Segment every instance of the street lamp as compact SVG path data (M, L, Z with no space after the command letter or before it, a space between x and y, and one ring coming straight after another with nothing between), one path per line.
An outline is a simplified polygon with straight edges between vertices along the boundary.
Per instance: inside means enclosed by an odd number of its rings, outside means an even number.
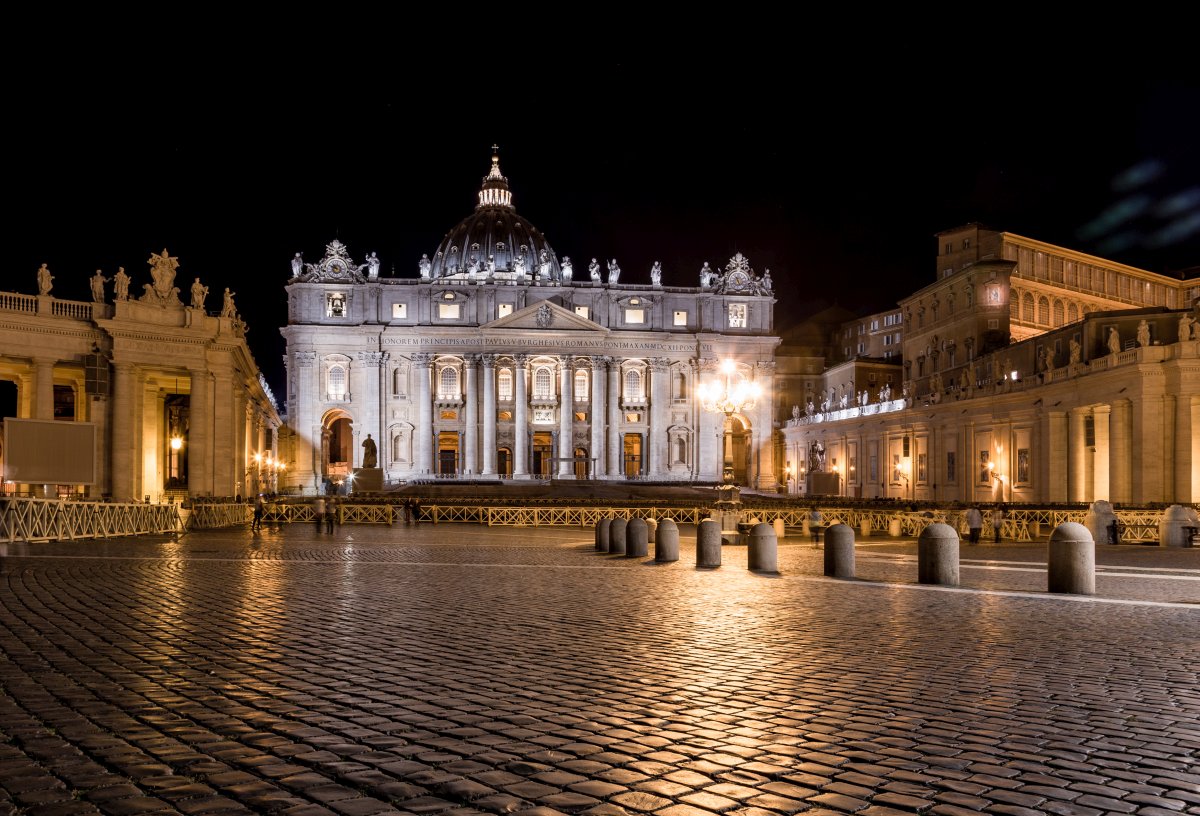
M739 375L734 361L728 358L722 362L720 369L723 375L723 380L711 381L699 384L696 392L697 398L703 410L714 413L724 414L726 421L723 427L723 435L727 438L723 453L724 461L723 480L730 484L734 479L732 441L728 436L730 429L730 423L733 414L754 408L762 390L760 385L746 380Z

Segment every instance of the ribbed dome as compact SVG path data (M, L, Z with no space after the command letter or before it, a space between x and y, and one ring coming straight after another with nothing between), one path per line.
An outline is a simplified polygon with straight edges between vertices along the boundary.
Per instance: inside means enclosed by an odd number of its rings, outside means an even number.
M516 283L531 282L540 273L538 284L556 283L562 278L557 256L543 235L529 222L517 214L512 204L507 180L499 170L498 147L493 146L490 172L483 179L475 212L460 222L446 234L431 261L430 277L486 280L489 276L489 258L494 262L492 278ZM540 263L549 263L548 269L539 269Z

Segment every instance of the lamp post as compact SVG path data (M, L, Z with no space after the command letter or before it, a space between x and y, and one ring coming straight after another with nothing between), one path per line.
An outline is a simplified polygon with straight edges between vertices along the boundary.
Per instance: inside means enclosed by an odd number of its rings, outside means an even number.
M723 427L723 481L731 484L734 480L732 441L730 437L732 417L734 413L754 409L762 387L739 376L735 362L729 358L722 362L720 368L724 379L701 383L697 389L697 398L703 410L714 413L724 414L725 420Z

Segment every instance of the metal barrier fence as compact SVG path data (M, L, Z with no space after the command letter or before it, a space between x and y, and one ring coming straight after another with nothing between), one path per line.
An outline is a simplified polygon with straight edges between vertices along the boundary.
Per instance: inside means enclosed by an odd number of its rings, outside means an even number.
M188 510L173 504L123 504L16 497L0 498L0 542L64 540L172 532L183 529L213 529L251 523L253 506L242 503L196 503ZM525 506L479 504L430 504L420 506L420 521L432 523L464 523L491 526L534 527L556 526L591 527L604 517L656 519L670 518L680 524L697 524L713 511L707 506L555 506L550 504ZM842 523L869 534L886 534L917 538L927 526L935 522L948 523L965 536L967 532L964 516L966 509L913 511L886 508L831 506L821 508L823 526ZM1001 526L1001 539L1012 542L1025 542L1048 536L1060 523L1086 521L1086 509L1015 508L1007 510ZM358 504L343 500L333 506L339 524L394 524L404 519L403 505L375 502ZM1121 543L1158 543L1163 510L1116 510ZM770 524L781 519L785 528L806 532L811 506L741 507L740 522L754 519ZM275 524L315 522L312 502L268 502L264 507L263 523ZM992 530L991 508L984 510L984 530Z
M0 542L67 540L111 537L174 532L183 527L177 505L69 501L20 497L0 499Z

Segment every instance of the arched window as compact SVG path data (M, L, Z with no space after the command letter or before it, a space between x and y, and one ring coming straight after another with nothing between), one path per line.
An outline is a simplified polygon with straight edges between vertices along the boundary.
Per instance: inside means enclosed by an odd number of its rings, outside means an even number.
M328 374L328 391L330 398L337 399L341 399L345 397L346 389L346 370L340 365L335 365L330 367Z
M1025 322L1033 323L1035 319L1034 308L1034 299L1031 293L1025 293L1022 299L1022 317Z
M513 375L510 369L505 368L498 371L497 376L497 383L498 399L501 401L511 401L513 398Z
M553 376L549 367L538 367L535 372L534 379L533 398L539 400L549 400L554 398L554 392Z
M400 461L403 459L402 452L403 440L401 436L398 435L393 437L392 452L392 457L393 461Z
M1050 308L1048 299L1044 296L1039 298L1038 303L1038 307L1037 322L1041 325L1048 325L1050 322Z
M642 379L639 371L633 370L627 370L625 377L625 399L627 403L638 403L642 401Z
M458 385L459 381L457 369L450 367L446 367L441 370L438 395L439 399L457 399L459 396L459 390Z
M685 400L687 397L687 387L686 378L682 370L676 370L672 376L672 398L676 400Z
M1056 299L1053 305L1053 320L1052 324L1055 328L1063 325L1065 317L1065 312L1064 305L1061 300Z
M588 398L588 376L587 372L582 370L576 372L574 376L574 389L575 401L580 402L586 402Z
M685 438L680 437L676 439L675 448L675 463L686 463L687 459L687 443Z
M393 370L393 395L399 396L405 394L402 371L401 367Z
M1067 319L1069 323L1075 323L1079 318L1079 313L1076 304L1072 303L1068 306Z

